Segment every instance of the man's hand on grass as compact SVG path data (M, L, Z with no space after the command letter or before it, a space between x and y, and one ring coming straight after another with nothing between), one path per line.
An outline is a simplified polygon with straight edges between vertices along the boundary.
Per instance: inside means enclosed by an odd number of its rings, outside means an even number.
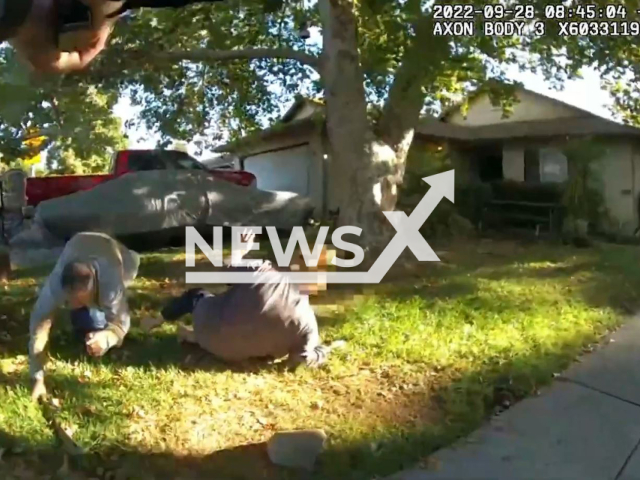
M47 395L47 391L44 383L44 379L41 378L37 379L32 379L32 388L31 397L32 401L37 402L41 399L46 399Z
M86 335L85 340L87 351L88 354L95 357L103 356L108 350L117 344L118 340L116 334L109 330L101 330L103 331L92 332Z

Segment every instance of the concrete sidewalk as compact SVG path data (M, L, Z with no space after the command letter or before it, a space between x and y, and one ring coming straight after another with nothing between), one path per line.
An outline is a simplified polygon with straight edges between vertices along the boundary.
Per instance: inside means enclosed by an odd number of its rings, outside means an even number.
M640 479L640 358L640 317L635 317L609 337L611 341L592 353L584 356L538 396L526 399L490 422L459 443L432 455L434 469L407 471L391 476L388 480L481 479L564 479L623 480Z

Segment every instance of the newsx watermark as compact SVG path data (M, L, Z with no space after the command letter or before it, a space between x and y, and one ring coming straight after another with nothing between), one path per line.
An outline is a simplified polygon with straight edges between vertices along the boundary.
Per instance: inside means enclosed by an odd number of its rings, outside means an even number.
M319 282L338 284L376 284L380 282L405 248L409 248L420 262L440 262L438 256L420 233L419 230L444 197L454 204L454 169L445 172L423 178L430 188L409 216L403 211L383 212L396 231L395 235L368 271L308 271L304 272L290 271L281 271L291 283L302 284L311 284ZM281 243L275 227L265 227L279 267L289 267L294 251L299 243L306 267L317 267L328 233L329 227L321 227L312 251L306 238L303 227L295 227L285 249ZM222 227L214 227L213 245L209 244L194 227L186 227L186 268L195 268L196 254L196 246L207 257L214 267L223 267ZM186 271L186 284L254 284L258 282L279 281L268 275L262 280L251 271L226 271ZM348 259L332 258L331 264L341 268L354 268L361 264L364 258L364 250L358 245L345 241L342 237L346 235L361 235L361 229L354 226L343 226L333 232L331 238L332 246L354 254L354 258ZM239 260L233 253L247 249L240 240L240 232L251 231L256 234L264 233L262 227L232 227L232 266L247 266L262 263L259 259ZM260 249L257 241L251 250Z

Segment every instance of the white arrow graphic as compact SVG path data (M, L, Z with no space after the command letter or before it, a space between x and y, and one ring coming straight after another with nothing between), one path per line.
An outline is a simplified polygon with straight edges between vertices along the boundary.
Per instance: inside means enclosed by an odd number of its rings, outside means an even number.
M368 272L281 272L292 283L314 283L320 281L327 283L355 284L376 284L380 282L407 246L414 254L419 261L441 261L419 231L419 230L444 197L454 203L455 178L453 169L446 172L423 178L431 187L427 193L418 204L410 216L398 211L388 212L383 212L397 232L393 238ZM186 283L199 284L216 284L220 283L233 284L252 284L260 282L253 272L186 272Z

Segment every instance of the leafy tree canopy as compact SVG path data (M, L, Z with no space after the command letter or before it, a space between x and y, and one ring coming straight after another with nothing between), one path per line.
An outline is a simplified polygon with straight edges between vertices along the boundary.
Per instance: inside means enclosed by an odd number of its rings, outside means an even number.
M25 132L33 126L58 133L51 137L52 158L67 165L78 160L89 163L88 170L103 161L105 152L122 144L117 121L110 112L121 95L128 95L141 112L138 122L151 131L160 134L166 146L172 139L187 140L202 134L212 146L228 135L233 139L274 121L298 93L322 97L327 90L326 61L322 45L307 42L297 34L301 26L323 27L318 7L320 2L352 7L356 18L358 50L352 52L362 66L368 110L376 120L393 102L418 104L422 113L436 112L458 100L461 93L483 86L508 110L514 99L504 85L507 65L539 71L555 86L578 75L585 65L598 68L615 96L617 107L626 119L638 124L640 72L640 46L632 35L561 35L558 19L544 20L548 1L527 2L535 12L523 36L483 36L481 16L473 16L477 33L473 36L434 36L434 6L449 2L410 0L230 0L208 4L198 4L178 10L142 10L116 27L108 48L87 72L54 79L29 79L17 65L9 48L0 50L0 131L4 158L17 158ZM603 8L613 5L626 7L628 22L635 18L636 1L592 1ZM512 6L523 3L508 0L486 4ZM544 23L545 34L536 35L535 21ZM478 4L468 0L457 4Z

